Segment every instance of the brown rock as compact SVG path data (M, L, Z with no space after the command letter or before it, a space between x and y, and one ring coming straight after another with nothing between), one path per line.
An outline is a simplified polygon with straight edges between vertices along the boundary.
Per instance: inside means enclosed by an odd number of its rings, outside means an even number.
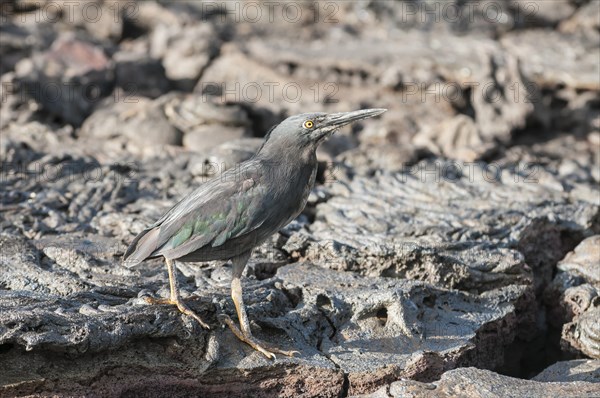
M399 398L409 397L438 398L462 397L469 398L520 397L543 398L554 396L568 398L590 398L597 397L600 392L600 384L580 381L572 382L540 382L513 378L496 374L490 371L473 368L463 368L446 372L439 381L427 384L408 380L395 382L370 395L363 395L354 397L371 398L388 397Z
M101 48L90 43L76 38L74 34L64 33L55 40L50 49L42 53L37 53L30 59L25 59L18 63L16 67L17 76L23 87L23 95L30 96L40 103L50 112L59 116L69 123L79 126L102 99L110 93L114 86L113 65Z

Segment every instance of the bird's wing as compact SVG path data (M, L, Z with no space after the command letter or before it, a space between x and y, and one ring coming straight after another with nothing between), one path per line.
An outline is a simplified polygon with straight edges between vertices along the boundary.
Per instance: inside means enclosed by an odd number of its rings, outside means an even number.
M268 216L263 205L268 198L269 192L258 169L247 168L241 172L235 172L224 173L223 177L206 183L172 208L164 217L155 224L154 228L158 228L158 234L156 238L156 248L151 256L163 255L168 258L177 258L193 252L207 245L214 247L220 246L229 239L234 238L254 230L262 225Z

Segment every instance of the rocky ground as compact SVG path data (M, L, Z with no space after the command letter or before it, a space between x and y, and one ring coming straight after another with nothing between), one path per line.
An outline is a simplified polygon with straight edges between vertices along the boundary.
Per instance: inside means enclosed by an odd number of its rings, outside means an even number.
M13 0L1 3L0 48L1 97L0 142L0 396L121 396L452 397L600 397L600 2L592 0L379 1L258 3L196 1L169 3L86 0L79 2ZM320 168L317 184L302 215L254 253L247 270L244 293L256 335L301 355L271 361L243 344L218 322L218 313L236 314L229 296L230 266L224 263L180 264L180 285L189 302L213 327L207 331L169 306L148 306L143 297L168 295L167 273L160 259L129 269L119 265L122 254L135 235L193 188L253 155L268 128L292 113L346 111L370 107L388 107L384 116L341 130L319 150Z

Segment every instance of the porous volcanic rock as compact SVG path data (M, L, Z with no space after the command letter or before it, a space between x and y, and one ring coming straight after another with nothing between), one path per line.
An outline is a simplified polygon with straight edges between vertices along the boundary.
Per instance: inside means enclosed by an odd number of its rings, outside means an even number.
M473 368L460 368L445 373L439 381L427 384L409 380L395 382L388 386L382 388L373 394L357 396L363 398L399 398L409 396L413 397L434 398L459 397L472 398L518 397L525 396L535 398L543 398L551 396L558 396L568 398L594 398L600 393L600 384L596 383L579 381L573 382L542 382L518 379L496 374L490 371Z

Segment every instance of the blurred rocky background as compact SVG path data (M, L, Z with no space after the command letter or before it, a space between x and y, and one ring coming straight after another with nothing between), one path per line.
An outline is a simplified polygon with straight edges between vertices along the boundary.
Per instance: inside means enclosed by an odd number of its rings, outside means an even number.
M214 1L173 2L12 0L0 2L0 159L0 396L131 396L442 397L461 396L600 397L600 2L593 0L452 0L236 2ZM180 284L191 305L214 327L207 332L169 306L147 306L143 297L168 295L166 270L159 259L129 270L120 265L121 254L135 235L193 188L253 155L269 127L291 114L313 111L336 112L369 107L389 108L383 116L341 130L319 150L319 181L303 214L255 253L247 271L245 296L257 335L302 355L270 361L238 341L216 320L219 313L235 314L229 295L230 266L222 263L181 264Z

